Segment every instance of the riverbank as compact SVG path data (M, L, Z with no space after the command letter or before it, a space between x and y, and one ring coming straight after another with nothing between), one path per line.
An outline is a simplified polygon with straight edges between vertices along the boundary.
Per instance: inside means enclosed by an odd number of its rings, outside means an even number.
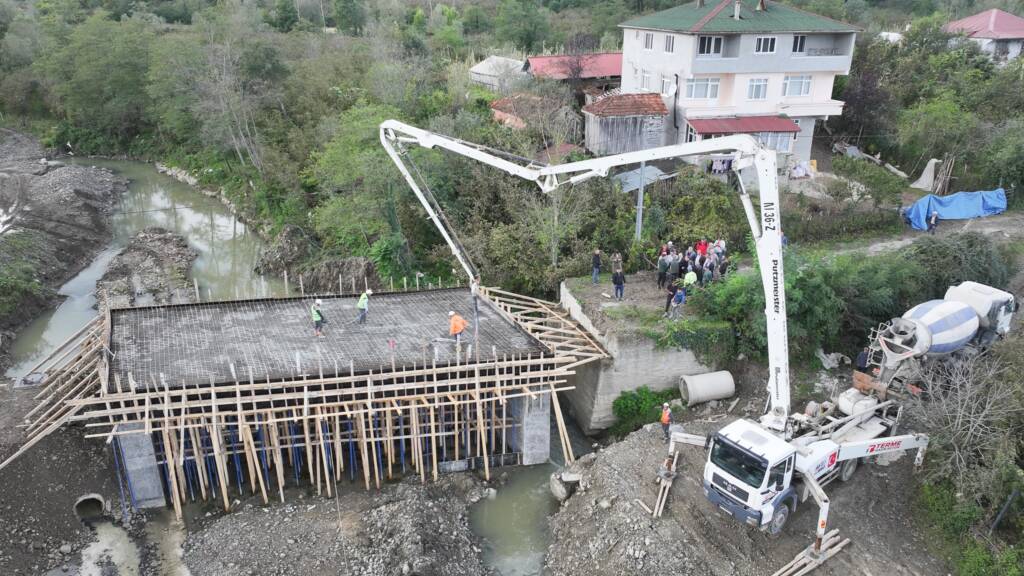
M191 248L182 236L158 227L149 227L138 233L131 241L109 264L106 271L96 285L97 309L188 303L196 301L195 290L188 276L193 262L199 255L197 251Z
M80 165L67 165L47 159L47 153L35 138L10 130L0 129L0 171L3 181L0 191L0 209L5 213L3 229L0 233L0 373L10 364L9 351L16 334L35 318L61 301L58 289L85 268L112 238L111 217L114 204L127 187L127 182L106 169Z

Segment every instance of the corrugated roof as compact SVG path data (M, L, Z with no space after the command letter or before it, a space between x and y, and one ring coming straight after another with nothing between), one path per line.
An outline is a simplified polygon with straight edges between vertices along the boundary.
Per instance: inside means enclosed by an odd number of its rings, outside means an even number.
M741 0L740 21L734 18L733 0L722 0L718 2L706 2L702 7L697 1L651 14L630 19L619 26L626 28L640 28L690 33L828 32L855 32L860 30L856 26L775 2L766 1L767 10L756 11L757 0Z
M972 38L999 39L1019 39L1024 38L1024 19L1013 14L997 9L991 9L966 18L948 23L944 26L944 30L951 33L963 33Z
M744 117L729 117L698 119L687 119L688 123L700 134L704 135L711 134L726 134L772 132L795 133L800 131L800 127L791 120L780 116L746 116Z
M496 76L521 72L524 62L519 60L498 56L492 55L470 68L470 72L483 75Z
M607 117L622 116L664 116L668 114L668 110L659 94L651 93L640 93L638 94L618 94L606 96L583 107L581 111L597 116Z
M526 66L529 72L536 77L542 77L557 80L562 80L574 77L582 79L620 76L622 67L622 52L600 53L573 55L553 55L528 57Z

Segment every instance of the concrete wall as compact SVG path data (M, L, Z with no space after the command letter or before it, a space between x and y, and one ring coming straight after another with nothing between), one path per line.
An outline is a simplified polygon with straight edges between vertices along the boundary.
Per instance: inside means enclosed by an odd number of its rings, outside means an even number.
M663 390L677 387L679 376L686 374L700 374L711 370L699 362L693 352L676 348L658 349L650 338L632 333L619 335L612 332L599 333L581 305L563 282L560 291L560 301L563 308L569 312L570 316L595 336L611 355L611 359L588 363L576 368L576 375L569 377L569 383L576 388L564 394L574 418L582 430L588 434L610 427L615 421L612 411L612 403L622 392L634 390L642 386L655 390Z
M164 494L161 473L157 463L152 439L149 434L139 433L119 436L118 440L123 456L123 463L130 486L131 494L137 507L141 509L163 507L167 505ZM143 424L122 424L121 429L142 429Z
M522 452L522 465L541 464L547 462L550 456L551 430L550 426L551 412L551 402L549 394L539 394L532 398L528 396L514 399L509 401L509 412L520 425L509 438L510 445L514 451Z

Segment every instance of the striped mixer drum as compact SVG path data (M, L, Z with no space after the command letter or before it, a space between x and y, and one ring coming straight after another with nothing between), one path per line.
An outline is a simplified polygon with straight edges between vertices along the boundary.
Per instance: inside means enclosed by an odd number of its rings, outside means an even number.
M965 346L975 335L979 327L978 315L970 305L962 302L947 300L932 300L920 304L912 308L903 315L903 319L913 322L917 328L917 346L919 353L934 355L951 353Z

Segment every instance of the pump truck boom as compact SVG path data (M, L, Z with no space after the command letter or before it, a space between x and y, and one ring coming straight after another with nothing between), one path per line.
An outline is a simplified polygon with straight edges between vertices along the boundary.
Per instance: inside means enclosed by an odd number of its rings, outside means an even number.
M729 424L707 440L708 454L703 477L704 495L719 508L743 522L777 536L797 504L812 496L819 506L816 541L777 575L806 574L849 542L826 530L829 500L821 487L836 477L847 481L862 458L917 448L917 464L921 462L929 438L918 434L896 435L902 409L891 400L885 401L851 388L830 402L810 403L803 413L791 414L786 309L782 248L781 218L775 154L748 135L735 135L549 166L522 159L512 161L485 147L442 136L389 119L380 125L380 141L471 279L477 272L424 181L421 187L406 165L408 145L449 150L537 184L544 193L596 177L606 177L612 168L658 160L710 155L728 155L736 172L753 166L758 184L760 219L755 214L752 201L740 178L739 194L753 237L765 296L769 371L767 382L768 400L766 410L757 422L740 419ZM678 437L677 442L693 443L685 434Z

